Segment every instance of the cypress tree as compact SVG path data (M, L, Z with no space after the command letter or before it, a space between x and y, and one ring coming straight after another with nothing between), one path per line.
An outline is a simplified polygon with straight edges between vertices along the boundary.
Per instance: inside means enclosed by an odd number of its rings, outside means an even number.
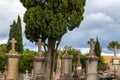
M101 48L98 38L96 38L96 42L94 50L97 57L100 57L101 55Z
M20 16L18 16L17 22L17 24L15 20L14 20L12 25L10 25L10 30L9 34L8 47L7 45L8 49L8 52L11 48L11 45L10 40L13 38L15 38L17 42L15 45L15 50L18 52L22 52L23 50L23 45L22 32L21 21Z
M106 70L106 64L104 63L104 59L102 58L101 53L102 52L101 49L100 43L98 39L99 38L96 38L96 42L94 50L97 57L99 57L98 66L98 70L104 70L102 71Z

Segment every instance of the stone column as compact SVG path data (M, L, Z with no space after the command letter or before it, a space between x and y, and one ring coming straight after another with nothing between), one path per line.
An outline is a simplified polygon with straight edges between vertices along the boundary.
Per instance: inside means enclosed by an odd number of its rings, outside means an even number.
M89 54L87 58L86 64L87 78L86 80L98 80L98 76L97 75L98 73L97 66L99 58L95 56L94 47L95 42L94 41L93 39L90 39L89 43L90 45L90 50Z
M34 72L33 70L34 74L34 80L44 80L45 78L45 67L46 69L45 64L46 60L45 57L42 56L41 47L43 44L43 43L40 38L36 44L38 45L38 52L36 56L35 56L33 60L34 62L33 61L33 66L34 70L33 68Z
M34 60L33 69L34 67L34 80L42 80L40 79L35 79L37 78L45 78L45 57L35 57ZM43 80L44 80L45 79L43 79Z
M78 55L77 68L77 75L80 77L82 74L82 65L80 61L80 54Z
M54 72L53 79L54 80L59 80L60 79L61 71L61 51L59 49L59 52L57 60L57 65L56 72Z
M72 60L73 56L69 55L67 52L67 51L68 50L66 46L66 51L64 55L62 56L61 57L61 73L60 80L68 80L72 79Z
M6 56L7 56L8 63L7 64L7 69L6 80L18 80L18 62L19 54L17 54L17 52L15 50L15 44L16 42L14 38L13 37L11 41L10 41L12 45L12 48Z

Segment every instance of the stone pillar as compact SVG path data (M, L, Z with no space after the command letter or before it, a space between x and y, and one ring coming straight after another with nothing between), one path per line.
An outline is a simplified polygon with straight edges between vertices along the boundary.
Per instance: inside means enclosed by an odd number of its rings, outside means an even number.
M7 69L6 80L18 80L18 62L19 54L17 54L17 52L15 50L15 44L16 42L14 38L13 37L11 41L10 41L12 45L12 48L6 56L7 56L8 63L7 64Z
M90 51L88 56L87 57L86 65L87 79L85 80L98 80L98 75L97 77L98 72L97 67L99 58L95 56L94 49L94 45L95 43L93 39L90 39L89 43L90 45Z
M60 80L71 80L72 78L72 60L73 56L69 55L67 52L67 46L66 49L66 53L62 56L61 57L61 73Z
M60 53L59 54L57 60L57 65L56 72L54 72L53 79L54 80L59 80L60 79L61 71L61 60L60 56L61 58L61 53ZM60 51L59 49L59 53Z
M44 77L45 79L45 60L46 62L45 57L34 57L34 62L33 66L34 70L34 80L42 80L40 79L35 79L39 77L39 78L43 77L42 78ZM44 80L44 79L43 78L43 80Z
M34 74L34 80L45 80L45 67L46 69L45 65L46 61L45 57L42 56L41 47L43 44L43 43L40 38L36 44L38 45L38 52L36 56L35 56L33 60L34 62L33 61Z
M80 77L82 74L82 65L80 61L80 54L78 55L77 68L77 75Z

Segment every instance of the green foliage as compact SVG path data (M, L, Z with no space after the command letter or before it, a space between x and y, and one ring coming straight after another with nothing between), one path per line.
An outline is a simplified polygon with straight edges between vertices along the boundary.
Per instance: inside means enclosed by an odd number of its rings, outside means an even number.
M26 69L27 70L31 71L33 68L33 59L36 54L36 52L32 51L31 51L28 49L26 49L21 55L20 59L19 60L19 72L21 73L25 73Z
M0 52L0 71L3 72L5 71L5 65L7 64L7 60L5 56L5 53L4 52Z
M101 55L101 48L100 43L97 37L96 40L94 51L97 57L99 57L98 66L98 70L102 70L102 71L106 70L107 65L105 63Z
M103 57L100 57L98 63L98 70L102 70L103 71L107 70L107 64L105 64Z
M80 50L74 49L75 48L70 48L68 51L69 54L72 55L73 55L73 61L72 59L73 62L71 63L76 64L77 62L77 58L79 54L81 54Z
M0 52L2 52L6 53L7 51L7 44L1 44L0 47Z
M100 57L101 55L101 48L98 38L97 39L95 45L94 51L97 57Z
M116 45L118 50L120 49L120 43L117 41L112 41L110 42L109 43L107 47L109 50L113 50Z
M87 54L81 54L80 59L82 66L83 69L86 69L86 60Z
M41 38L43 42L48 41L46 45L47 45L48 48L46 52L48 52L47 55L47 71L48 75L47 79L50 80L51 80L52 76L54 62L56 53L55 52L57 48L58 47L62 37L68 30L72 30L77 27L79 27L80 24L83 19L84 8L86 0L20 0L20 1L27 10L26 11L24 15L24 22L26 23L25 28L25 34L26 38L32 42L36 42L39 38Z
M16 22L15 20L14 20L12 25L10 25L10 29L9 36L8 45L7 43L8 47L7 45L8 51L11 49L11 45L10 40L13 38L15 38L17 42L15 45L15 50L18 52L22 52L23 50L23 46L22 33L21 21L20 16L18 16L17 23Z
M44 2L41 1L43 0L19 0L22 2L23 6L27 8L27 10L24 16L24 21L26 24L25 30L26 38L30 40L31 41L37 41L38 38L42 38L43 40L43 41L47 39L45 38L52 38L56 40L62 39L61 38L67 31L68 30L72 30L77 27L79 27L80 24L83 19L83 15L85 3L86 0L59 0L51 1L53 0L48 0Z

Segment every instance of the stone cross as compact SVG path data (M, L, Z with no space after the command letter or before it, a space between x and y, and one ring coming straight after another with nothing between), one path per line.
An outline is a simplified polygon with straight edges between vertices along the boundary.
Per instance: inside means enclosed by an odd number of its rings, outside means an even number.
M90 39L90 41L88 41L88 44L90 44L90 54L88 55L93 56L95 55L94 52L94 47L95 43L94 39Z
M42 55L41 54L41 46L44 44L41 39L38 39L38 42L36 42L36 45L38 45L38 56Z
M67 45L63 48L65 49L65 54L67 54L69 47Z
M113 50L114 52L114 56L117 56L117 49L118 51L117 46L114 46Z
M15 52L15 43L17 43L17 42L14 37L13 39L12 37L12 41L11 39L10 41L12 45L11 44L12 50L11 48L12 52Z
M94 39L90 39L90 41L88 41L88 44L90 44L90 49L94 50L94 47L95 43Z

